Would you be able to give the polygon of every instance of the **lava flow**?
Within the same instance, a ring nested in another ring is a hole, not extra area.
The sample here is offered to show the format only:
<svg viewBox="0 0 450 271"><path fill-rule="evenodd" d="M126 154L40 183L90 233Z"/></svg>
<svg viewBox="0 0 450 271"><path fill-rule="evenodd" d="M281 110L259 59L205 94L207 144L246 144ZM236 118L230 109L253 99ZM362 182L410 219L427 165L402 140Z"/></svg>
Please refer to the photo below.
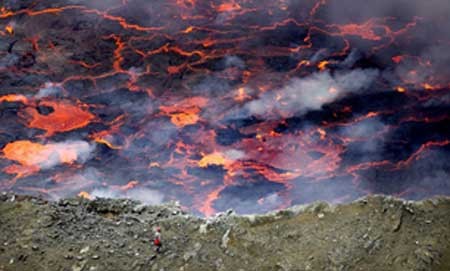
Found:
<svg viewBox="0 0 450 271"><path fill-rule="evenodd" d="M0 10L0 190L38 194L50 199L79 196L91 199L95 197L127 197L153 204L174 199L193 211L207 216L233 207L239 213L264 212L313 201L346 202L368 194L380 193L418 200L450 192L450 52L449 2L445 0L423 1L383 0L370 3L354 0L310 0L306 1L266 0L152 0L123 0L35 1L2 1Z"/></svg>

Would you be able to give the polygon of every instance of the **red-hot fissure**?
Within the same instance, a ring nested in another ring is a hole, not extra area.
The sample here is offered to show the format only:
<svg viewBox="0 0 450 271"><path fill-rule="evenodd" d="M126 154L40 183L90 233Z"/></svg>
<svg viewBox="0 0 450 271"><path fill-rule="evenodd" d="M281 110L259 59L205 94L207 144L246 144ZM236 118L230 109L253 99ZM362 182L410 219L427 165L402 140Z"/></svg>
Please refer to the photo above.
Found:
<svg viewBox="0 0 450 271"><path fill-rule="evenodd" d="M226 1L207 0L131 1L81 1L76 5L59 2L50 6L42 1L25 8L21 1L10 1L0 6L1 70L0 113L0 190L43 194L50 198L73 196L125 196L153 203L175 199L195 211L208 215L231 207L241 212L261 212L317 200L336 202L348 201L367 194L384 193L415 199L450 193L448 160L450 141L449 123L450 57L447 51L450 30L444 25L446 1L437 1L434 8L417 4L418 8L396 9L403 1L362 4L355 0L267 1L246 0Z"/></svg>

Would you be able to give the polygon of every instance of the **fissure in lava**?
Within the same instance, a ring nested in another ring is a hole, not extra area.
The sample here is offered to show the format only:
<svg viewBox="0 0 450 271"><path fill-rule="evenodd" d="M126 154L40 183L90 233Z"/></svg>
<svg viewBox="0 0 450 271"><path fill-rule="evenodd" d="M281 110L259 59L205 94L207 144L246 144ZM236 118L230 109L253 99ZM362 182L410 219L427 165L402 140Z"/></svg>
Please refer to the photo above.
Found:
<svg viewBox="0 0 450 271"><path fill-rule="evenodd" d="M209 215L232 207L240 213L263 212L318 200L345 202L369 194L380 193L415 199L450 193L450 52L450 4L445 0L430 2L397 0L393 1L321 0L294 1L282 0L167 0L91 1L77 0L49 1L5 0L0 8L0 190L42 195L50 199L74 196L128 197L150 203L175 200L195 212Z"/></svg>

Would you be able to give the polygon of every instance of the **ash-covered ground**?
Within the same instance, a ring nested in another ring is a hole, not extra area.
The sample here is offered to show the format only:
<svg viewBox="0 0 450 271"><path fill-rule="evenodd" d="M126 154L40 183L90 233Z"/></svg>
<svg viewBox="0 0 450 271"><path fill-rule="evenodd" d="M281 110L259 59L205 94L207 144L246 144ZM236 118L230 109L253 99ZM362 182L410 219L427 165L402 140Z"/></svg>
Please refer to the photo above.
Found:
<svg viewBox="0 0 450 271"><path fill-rule="evenodd" d="M450 98L450 3L446 0L421 1L417 0L374 1L342 0L230 0L226 1L170 0L70 0L52 1L3 0L0 6L0 190L59 199L80 195L86 197L126 197L152 204L175 200L197 214L210 215L233 207L238 213L260 213L318 200L333 202L348 202L365 195L380 193L411 199L420 199L449 194Z"/></svg>

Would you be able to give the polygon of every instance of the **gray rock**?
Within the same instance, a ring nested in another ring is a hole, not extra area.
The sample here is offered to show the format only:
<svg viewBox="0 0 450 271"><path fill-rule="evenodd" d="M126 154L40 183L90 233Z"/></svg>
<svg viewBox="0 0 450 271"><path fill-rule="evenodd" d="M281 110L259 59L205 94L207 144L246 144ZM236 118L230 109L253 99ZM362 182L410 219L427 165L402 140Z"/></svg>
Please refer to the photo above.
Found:
<svg viewBox="0 0 450 271"><path fill-rule="evenodd" d="M228 229L222 237L222 241L221 246L222 248L226 249L228 248L228 244L230 240L229 236L231 231L231 227L230 229Z"/></svg>

